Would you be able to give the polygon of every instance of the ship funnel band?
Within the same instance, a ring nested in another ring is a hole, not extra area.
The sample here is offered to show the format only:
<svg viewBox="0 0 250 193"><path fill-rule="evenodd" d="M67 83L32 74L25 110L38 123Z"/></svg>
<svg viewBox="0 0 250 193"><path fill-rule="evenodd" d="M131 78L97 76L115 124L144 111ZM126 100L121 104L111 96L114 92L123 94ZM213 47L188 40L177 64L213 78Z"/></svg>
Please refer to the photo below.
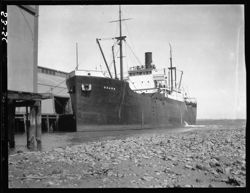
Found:
<svg viewBox="0 0 250 193"><path fill-rule="evenodd" d="M145 52L145 68L147 69L151 67L152 61L152 52Z"/></svg>
<svg viewBox="0 0 250 193"><path fill-rule="evenodd" d="M82 84L81 87L82 91L91 91L92 89L92 85L90 84Z"/></svg>

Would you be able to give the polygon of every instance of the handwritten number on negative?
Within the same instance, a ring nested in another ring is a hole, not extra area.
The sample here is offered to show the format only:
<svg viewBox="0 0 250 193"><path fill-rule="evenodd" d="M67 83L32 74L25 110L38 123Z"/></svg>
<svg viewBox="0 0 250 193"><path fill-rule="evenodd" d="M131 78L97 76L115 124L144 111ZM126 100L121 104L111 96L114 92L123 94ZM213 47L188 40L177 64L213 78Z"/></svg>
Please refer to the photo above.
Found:
<svg viewBox="0 0 250 193"><path fill-rule="evenodd" d="M7 37L8 33L5 31L4 33L4 31L1 33L3 34L1 35L5 37L2 37L2 42L4 40L5 40L7 44ZM7 20L7 13L6 13L2 11L1 12L1 16L6 17ZM7 25L7 21L3 20L5 18L1 19L1 23L4 23L2 24ZM4 26L2 30L4 30L5 30L5 28Z"/></svg>
<svg viewBox="0 0 250 193"><path fill-rule="evenodd" d="M7 21L3 21L1 18L1 22L5 25L7 25Z"/></svg>
<svg viewBox="0 0 250 193"><path fill-rule="evenodd" d="M7 17L7 13L5 13L2 11L1 10L1 15L4 15L2 16Z"/></svg>

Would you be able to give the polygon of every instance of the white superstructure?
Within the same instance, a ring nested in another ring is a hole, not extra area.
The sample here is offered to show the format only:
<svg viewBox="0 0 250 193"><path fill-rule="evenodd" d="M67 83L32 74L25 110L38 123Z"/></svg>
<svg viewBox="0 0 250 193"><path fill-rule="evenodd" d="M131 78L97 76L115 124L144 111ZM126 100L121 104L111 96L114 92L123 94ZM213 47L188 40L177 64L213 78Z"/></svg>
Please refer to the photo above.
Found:
<svg viewBox="0 0 250 193"><path fill-rule="evenodd" d="M177 87L176 76L174 81L174 85L171 89L170 79L169 74L166 68L160 69L156 69L154 64L153 66L152 61L152 53L148 52L150 53L145 53L145 66L137 66L131 67L129 71L128 72L128 76L126 80L129 84L130 88L134 91L141 94L142 93L155 93L157 92L162 94L166 97L177 100L182 101L184 101L184 93L180 88L179 90L180 84L180 80Z"/></svg>

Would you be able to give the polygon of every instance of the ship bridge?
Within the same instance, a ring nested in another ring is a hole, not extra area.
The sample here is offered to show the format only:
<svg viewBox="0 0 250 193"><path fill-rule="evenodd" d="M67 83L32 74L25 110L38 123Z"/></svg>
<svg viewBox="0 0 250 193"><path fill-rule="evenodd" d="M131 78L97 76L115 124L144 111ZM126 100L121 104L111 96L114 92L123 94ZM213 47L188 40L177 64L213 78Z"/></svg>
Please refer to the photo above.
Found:
<svg viewBox="0 0 250 193"><path fill-rule="evenodd" d="M156 69L155 65L153 64L152 63L152 53L150 52L146 52L145 55L145 65L139 66L134 66L129 69L128 74L129 75L127 79L132 90L138 93L154 93L158 92L165 96L166 97L171 98L177 100L184 101L184 97L183 94L180 89L176 87L171 91L170 84L167 74L168 74L166 68L160 69Z"/></svg>
<svg viewBox="0 0 250 193"><path fill-rule="evenodd" d="M152 74L152 70L155 69L155 65L151 65L153 66L149 68L145 68L145 66L141 65L143 66L135 66L131 67L129 71L128 72L129 76L136 76L141 75Z"/></svg>
<svg viewBox="0 0 250 193"><path fill-rule="evenodd" d="M129 77L127 79L129 83L131 89L138 93L152 93L157 92L159 88L165 88L166 91L168 89L167 84L167 77L165 71L167 70L165 69L158 70L152 62L152 53L150 52L146 52L145 55L145 65L131 67L128 72Z"/></svg>

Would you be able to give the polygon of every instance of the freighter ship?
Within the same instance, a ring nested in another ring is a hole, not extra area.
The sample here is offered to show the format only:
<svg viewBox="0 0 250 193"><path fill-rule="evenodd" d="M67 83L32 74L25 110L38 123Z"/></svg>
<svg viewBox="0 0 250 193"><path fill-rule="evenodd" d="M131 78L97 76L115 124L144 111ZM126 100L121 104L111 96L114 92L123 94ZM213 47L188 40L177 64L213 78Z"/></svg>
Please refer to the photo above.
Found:
<svg viewBox="0 0 250 193"><path fill-rule="evenodd" d="M78 131L116 130L137 129L143 129L170 128L181 127L187 124L196 124L197 103L195 98L188 97L181 87L181 83L183 72L181 71L180 79L177 85L176 68L172 66L172 52L170 43L170 66L167 71L166 69L158 70L152 62L152 52L145 52L145 65L131 67L128 72L128 76L123 79L123 42L127 36L122 36L122 21L127 19L121 19L121 9L119 6L119 26L120 30L119 37L114 38L117 42L119 46L120 57L120 77L117 79L116 68L114 59L114 65L115 77L113 78L101 47L99 43L100 39L96 39L108 71L110 77L106 77L101 71L80 70L76 69L70 73L66 81L71 100L74 115Z"/></svg>

